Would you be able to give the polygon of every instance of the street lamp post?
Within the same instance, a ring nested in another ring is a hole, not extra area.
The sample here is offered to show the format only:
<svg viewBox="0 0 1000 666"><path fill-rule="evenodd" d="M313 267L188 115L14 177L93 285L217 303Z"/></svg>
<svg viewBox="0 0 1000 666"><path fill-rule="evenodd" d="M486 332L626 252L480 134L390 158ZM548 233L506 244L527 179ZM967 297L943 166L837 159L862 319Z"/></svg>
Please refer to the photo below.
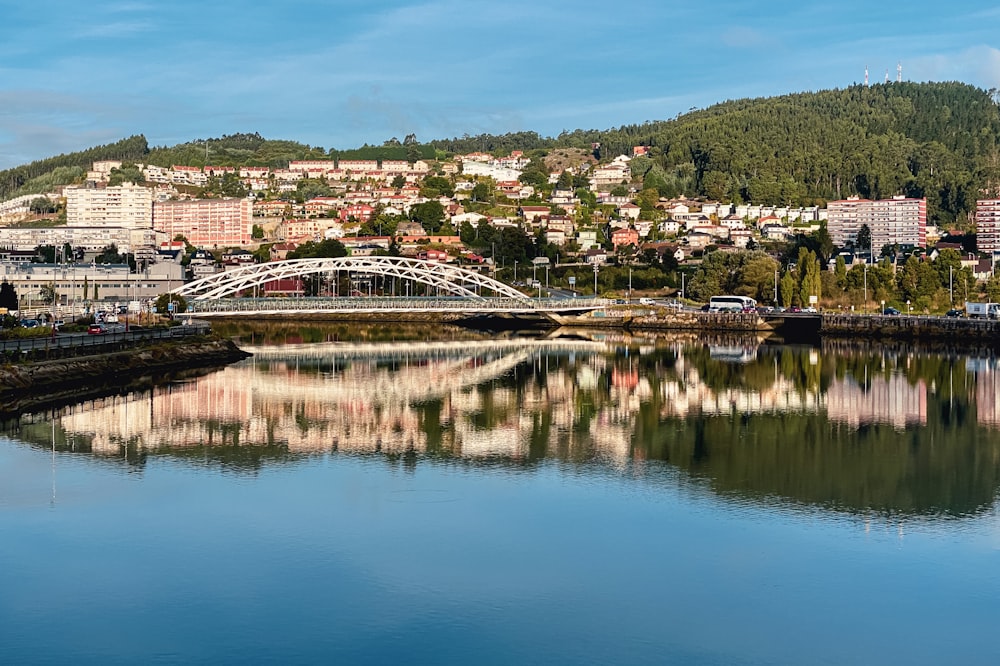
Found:
<svg viewBox="0 0 1000 666"><path fill-rule="evenodd" d="M864 266L864 299L863 312L867 314L867 267L868 265L867 262Z"/></svg>
<svg viewBox="0 0 1000 666"><path fill-rule="evenodd" d="M593 266L594 278L594 297L597 298L598 290L598 277L599 267L596 261Z"/></svg>
<svg viewBox="0 0 1000 666"><path fill-rule="evenodd" d="M514 265L513 282L516 283L517 281L517 269L518 261L514 259Z"/></svg>

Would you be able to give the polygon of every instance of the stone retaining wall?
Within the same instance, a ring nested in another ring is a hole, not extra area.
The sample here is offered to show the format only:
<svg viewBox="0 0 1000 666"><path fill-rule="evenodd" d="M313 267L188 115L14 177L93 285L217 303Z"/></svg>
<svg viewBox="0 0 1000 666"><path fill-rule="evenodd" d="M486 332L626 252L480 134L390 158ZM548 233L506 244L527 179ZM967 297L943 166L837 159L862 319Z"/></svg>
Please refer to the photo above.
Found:
<svg viewBox="0 0 1000 666"><path fill-rule="evenodd" d="M1000 341L1000 320L910 316L852 315L836 315L824 314L820 333L825 336L875 338L972 341L986 342L995 340Z"/></svg>
<svg viewBox="0 0 1000 666"><path fill-rule="evenodd" d="M37 408L78 398L88 390L122 382L130 377L138 375L165 374L173 371L218 366L241 360L250 356L229 340L206 340L195 342L186 341L166 342L141 348L106 354L32 363L0 365L0 414L15 414L30 408Z"/></svg>

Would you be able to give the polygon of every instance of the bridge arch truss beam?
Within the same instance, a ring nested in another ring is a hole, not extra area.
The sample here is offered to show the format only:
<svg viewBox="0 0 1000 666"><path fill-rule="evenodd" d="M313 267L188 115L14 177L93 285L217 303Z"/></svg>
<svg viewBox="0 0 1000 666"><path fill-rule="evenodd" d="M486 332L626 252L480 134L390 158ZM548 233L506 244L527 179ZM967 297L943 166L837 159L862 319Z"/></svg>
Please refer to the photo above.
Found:
<svg viewBox="0 0 1000 666"><path fill-rule="evenodd" d="M277 280L298 278L310 275L327 275L346 271L401 279L423 284L449 295L484 300L482 292L529 302L529 297L509 286L477 272L450 265L400 257L378 256L296 259L250 265L195 280L171 292L197 302L232 297Z"/></svg>

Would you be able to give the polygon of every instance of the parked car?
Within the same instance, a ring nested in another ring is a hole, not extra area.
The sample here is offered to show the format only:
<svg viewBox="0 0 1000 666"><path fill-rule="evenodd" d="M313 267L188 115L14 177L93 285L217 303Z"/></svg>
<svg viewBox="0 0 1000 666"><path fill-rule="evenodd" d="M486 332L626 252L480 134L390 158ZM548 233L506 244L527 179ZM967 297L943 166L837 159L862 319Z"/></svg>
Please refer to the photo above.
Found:
<svg viewBox="0 0 1000 666"><path fill-rule="evenodd" d="M86 332L91 335L101 335L107 333L107 328L102 324L98 323L94 323L89 326Z"/></svg>
<svg viewBox="0 0 1000 666"><path fill-rule="evenodd" d="M900 310L890 307L886 307L882 312L883 315L888 316L897 316L901 314Z"/></svg>
<svg viewBox="0 0 1000 666"><path fill-rule="evenodd" d="M958 309L949 309L945 314L946 317L953 318L960 318L965 316L964 310Z"/></svg>

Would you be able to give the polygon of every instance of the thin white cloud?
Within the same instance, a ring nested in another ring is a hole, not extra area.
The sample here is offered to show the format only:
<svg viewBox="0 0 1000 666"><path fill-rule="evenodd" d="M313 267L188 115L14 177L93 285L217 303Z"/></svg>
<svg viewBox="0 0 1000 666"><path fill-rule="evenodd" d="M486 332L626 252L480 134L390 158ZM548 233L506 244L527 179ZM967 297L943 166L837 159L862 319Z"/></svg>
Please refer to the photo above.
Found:
<svg viewBox="0 0 1000 666"><path fill-rule="evenodd" d="M144 20L137 20L135 21L120 21L90 25L83 28L76 33L76 37L81 39L106 38L116 38L125 37L154 30L155 25L152 21Z"/></svg>
<svg viewBox="0 0 1000 666"><path fill-rule="evenodd" d="M727 29L722 32L720 39L724 45L735 48L753 48L759 46L768 42L764 33L760 30L744 26L735 26Z"/></svg>
<svg viewBox="0 0 1000 666"><path fill-rule="evenodd" d="M156 8L151 3L141 2L120 2L105 7L103 11L110 13L126 13L145 12L154 10Z"/></svg>
<svg viewBox="0 0 1000 666"><path fill-rule="evenodd" d="M1000 6L993 7L975 11L964 16L963 19L972 20L980 20L1000 17Z"/></svg>
<svg viewBox="0 0 1000 666"><path fill-rule="evenodd" d="M956 52L917 57L908 62L904 62L904 79L920 81L932 80L939 81L964 81L985 89L1000 88L1000 49L984 45L979 45Z"/></svg>

